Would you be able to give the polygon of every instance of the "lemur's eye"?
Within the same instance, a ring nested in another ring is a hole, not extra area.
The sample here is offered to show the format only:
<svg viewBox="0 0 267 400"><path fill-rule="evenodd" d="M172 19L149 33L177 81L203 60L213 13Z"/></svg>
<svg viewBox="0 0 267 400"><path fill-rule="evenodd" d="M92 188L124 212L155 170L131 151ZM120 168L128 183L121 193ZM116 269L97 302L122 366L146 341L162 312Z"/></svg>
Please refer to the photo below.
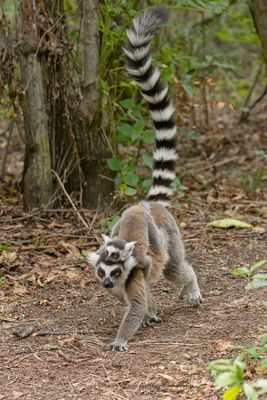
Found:
<svg viewBox="0 0 267 400"><path fill-rule="evenodd" d="M98 271L98 275L100 278L104 277L105 273L103 270L99 269Z"/></svg>
<svg viewBox="0 0 267 400"><path fill-rule="evenodd" d="M105 253L106 256L110 255L109 254L108 250L106 250Z"/></svg>
<svg viewBox="0 0 267 400"><path fill-rule="evenodd" d="M116 271L114 274L115 277L119 277L121 275L121 271Z"/></svg>
<svg viewBox="0 0 267 400"><path fill-rule="evenodd" d="M116 253L112 253L112 255L111 255L114 259L118 259L119 258L119 254L117 251Z"/></svg>

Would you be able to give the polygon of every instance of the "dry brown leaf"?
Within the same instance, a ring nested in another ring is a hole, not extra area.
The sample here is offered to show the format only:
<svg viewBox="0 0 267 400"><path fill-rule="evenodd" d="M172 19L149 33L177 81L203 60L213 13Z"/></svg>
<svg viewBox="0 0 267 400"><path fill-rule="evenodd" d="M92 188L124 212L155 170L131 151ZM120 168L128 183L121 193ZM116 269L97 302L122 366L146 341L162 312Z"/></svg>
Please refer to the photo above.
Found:
<svg viewBox="0 0 267 400"><path fill-rule="evenodd" d="M167 374L164 374L160 373L157 375L163 378L167 381L173 385L177 385L179 383L178 380L171 376Z"/></svg>
<svg viewBox="0 0 267 400"><path fill-rule="evenodd" d="M82 258L82 257L78 248L73 245L69 243L64 243L66 242L62 241L58 243L60 244L59 245L68 252L72 259L78 259Z"/></svg>
<svg viewBox="0 0 267 400"><path fill-rule="evenodd" d="M233 346L232 342L231 342L227 340L218 340L214 343L216 343L216 349L217 349L222 352L226 351L227 350L232 348Z"/></svg>
<svg viewBox="0 0 267 400"><path fill-rule="evenodd" d="M49 305L49 300L45 299L41 299L39 302L40 305L46 305L44 306Z"/></svg>
<svg viewBox="0 0 267 400"><path fill-rule="evenodd" d="M15 286L13 289L13 293L17 295L23 295L27 293L28 293L28 291L25 287L21 286Z"/></svg>
<svg viewBox="0 0 267 400"><path fill-rule="evenodd" d="M23 395L24 397L24 393L16 391L13 391L12 394L12 400L16 400L22 397Z"/></svg>
<svg viewBox="0 0 267 400"><path fill-rule="evenodd" d="M16 252L12 252L2 251L2 253L0 257L0 266L8 267L15 262L17 258L17 254Z"/></svg>

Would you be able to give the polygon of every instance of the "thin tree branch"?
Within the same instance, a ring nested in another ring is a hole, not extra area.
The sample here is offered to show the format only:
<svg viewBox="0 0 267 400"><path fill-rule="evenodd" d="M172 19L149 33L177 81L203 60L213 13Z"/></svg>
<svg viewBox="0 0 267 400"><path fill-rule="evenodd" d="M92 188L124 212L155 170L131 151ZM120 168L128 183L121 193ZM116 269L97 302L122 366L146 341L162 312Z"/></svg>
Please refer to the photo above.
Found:
<svg viewBox="0 0 267 400"><path fill-rule="evenodd" d="M59 176L56 171L52 170L50 171L55 175L57 179L59 184L63 191L70 203L74 210L76 211L77 215L84 226L89 230L90 230L90 228L79 212L65 188Z"/></svg>

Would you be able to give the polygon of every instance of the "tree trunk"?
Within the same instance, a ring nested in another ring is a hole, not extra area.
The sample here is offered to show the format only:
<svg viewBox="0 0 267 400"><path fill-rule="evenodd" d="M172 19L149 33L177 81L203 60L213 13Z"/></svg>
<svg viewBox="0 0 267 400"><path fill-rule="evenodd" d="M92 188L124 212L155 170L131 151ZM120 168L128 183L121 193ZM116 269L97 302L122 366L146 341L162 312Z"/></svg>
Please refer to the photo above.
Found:
<svg viewBox="0 0 267 400"><path fill-rule="evenodd" d="M17 35L19 40L14 47L18 50L23 89L22 104L25 130L26 148L23 182L25 210L53 204L55 197L59 198L59 185L51 178L51 168L57 172L69 192L80 191L81 204L89 208L104 207L110 204L110 200L113 189L113 172L108 168L107 159L112 156L105 134L101 128L101 98L99 84L100 41L99 36L99 0L83 0L84 63L85 67L83 89L79 83L76 74L72 51L64 18L64 0L46 0L37 3L29 0L20 0L20 24ZM0 53L6 41L6 25L0 26ZM5 79L7 71L0 71L0 87L2 75ZM8 79L15 75L8 69ZM8 53L4 52L5 60Z"/></svg>
<svg viewBox="0 0 267 400"><path fill-rule="evenodd" d="M83 0L83 24L84 46L84 109L89 129L85 133L84 138L78 138L77 143L78 150L82 161L81 165L85 179L84 196L84 202L89 207L105 206L110 204L111 194L114 188L111 178L114 174L109 170L106 159L112 156L107 142L107 138L101 128L101 99L99 85L100 78L99 74L100 60L100 45L99 22L99 0Z"/></svg>
<svg viewBox="0 0 267 400"><path fill-rule="evenodd" d="M66 26L64 18L64 0L44 0L43 7L39 10L44 18L40 20L40 37L43 38L44 55L42 57L42 69L44 85L45 89L46 107L48 118L48 127L51 155L51 168L57 172L69 192L79 191L82 178L80 174L78 157L72 125L71 119L76 117L69 114L68 103L68 95L69 91L78 92L73 82L74 70L73 64L70 59L71 46L68 39ZM55 181L55 185L59 184Z"/></svg>
<svg viewBox="0 0 267 400"><path fill-rule="evenodd" d="M47 206L51 199L52 191L51 163L49 146L47 118L45 109L44 92L42 77L41 67L38 55L36 51L38 37L36 17L36 11L31 0L22 0L19 9L21 28L21 42L19 55L21 70L22 82L24 90L24 96L22 104L23 109L26 145L23 179L24 207L26 211Z"/></svg>
<svg viewBox="0 0 267 400"><path fill-rule="evenodd" d="M267 4L266 0L250 0L250 7L254 21L255 27L261 41L262 45L264 60L265 60L266 72L267 74Z"/></svg>

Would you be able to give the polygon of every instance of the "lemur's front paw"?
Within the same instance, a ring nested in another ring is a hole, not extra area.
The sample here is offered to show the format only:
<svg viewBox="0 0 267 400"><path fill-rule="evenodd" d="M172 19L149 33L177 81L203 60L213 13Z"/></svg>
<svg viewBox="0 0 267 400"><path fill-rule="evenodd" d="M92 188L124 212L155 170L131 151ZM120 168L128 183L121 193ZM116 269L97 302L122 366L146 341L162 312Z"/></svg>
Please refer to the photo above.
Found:
<svg viewBox="0 0 267 400"><path fill-rule="evenodd" d="M144 318L141 325L143 327L148 327L153 326L153 322L157 323L161 323L162 321L162 320L158 315L154 314L146 314Z"/></svg>
<svg viewBox="0 0 267 400"><path fill-rule="evenodd" d="M200 306L200 305L203 301L201 294L198 288L189 289L184 285L181 289L179 295L179 299L183 299L185 293L187 292L188 294L188 300L191 305L191 306L195 307Z"/></svg>
<svg viewBox="0 0 267 400"><path fill-rule="evenodd" d="M201 294L199 290L193 290L195 291L190 291L188 294L188 300L191 305L191 306L196 307L200 306L200 305L203 301Z"/></svg>
<svg viewBox="0 0 267 400"><path fill-rule="evenodd" d="M128 351L127 342L128 341L115 340L115 341L107 345L106 349L110 351L115 351L124 352Z"/></svg>

